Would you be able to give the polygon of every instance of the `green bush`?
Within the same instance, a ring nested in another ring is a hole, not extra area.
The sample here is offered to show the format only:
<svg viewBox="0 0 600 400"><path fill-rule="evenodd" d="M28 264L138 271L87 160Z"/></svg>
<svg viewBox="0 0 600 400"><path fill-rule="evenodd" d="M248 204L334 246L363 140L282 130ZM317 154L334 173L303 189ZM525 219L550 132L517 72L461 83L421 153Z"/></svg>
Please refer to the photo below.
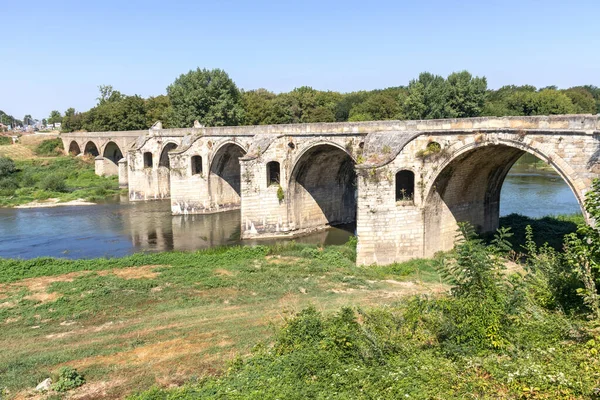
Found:
<svg viewBox="0 0 600 400"><path fill-rule="evenodd" d="M5 157L0 157L0 177L5 177L14 173L16 170L15 164L13 160L9 158Z"/></svg>
<svg viewBox="0 0 600 400"><path fill-rule="evenodd" d="M13 176L10 176L6 177L0 178L0 196L10 196L14 195L16 190L19 188L19 184L16 178L12 177Z"/></svg>
<svg viewBox="0 0 600 400"><path fill-rule="evenodd" d="M56 173L52 173L47 175L41 180L39 185L41 189L54 192L67 192L67 187L66 183L65 178L62 174Z"/></svg>
<svg viewBox="0 0 600 400"><path fill-rule="evenodd" d="M60 368L56 382L52 385L52 389L58 392L65 392L72 389L82 386L85 382L84 377L75 369L71 367L66 366Z"/></svg>
<svg viewBox="0 0 600 400"><path fill-rule="evenodd" d="M58 156L63 154L64 147L62 141L58 138L50 139L42 141L37 147L35 151L36 155L51 156Z"/></svg>
<svg viewBox="0 0 600 400"><path fill-rule="evenodd" d="M12 138L5 136L0 136L0 145L11 145L13 143Z"/></svg>

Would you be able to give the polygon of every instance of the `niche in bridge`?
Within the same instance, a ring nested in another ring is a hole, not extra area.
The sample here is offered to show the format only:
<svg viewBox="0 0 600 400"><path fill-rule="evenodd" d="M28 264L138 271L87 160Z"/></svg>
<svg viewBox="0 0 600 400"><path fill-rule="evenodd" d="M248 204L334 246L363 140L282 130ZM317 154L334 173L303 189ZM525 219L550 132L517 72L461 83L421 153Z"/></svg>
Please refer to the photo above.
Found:
<svg viewBox="0 0 600 400"><path fill-rule="evenodd" d="M424 216L425 228L425 256L432 256L436 251L452 249L459 222L468 222L479 232L494 232L499 226L501 192L506 179L514 164L526 153L522 150L505 145L488 145L468 151L456 157L439 173L426 200ZM526 202L523 194L527 189L527 185L512 189L516 205ZM534 206L538 208L543 204L550 204L554 201L546 197L549 193L537 191ZM573 200L577 201L568 183L559 174L553 174L553 178L564 184Z"/></svg>
<svg viewBox="0 0 600 400"><path fill-rule="evenodd" d="M192 175L197 175L202 174L203 170L202 161L202 157L198 155L196 155L191 157L191 161Z"/></svg>
<svg viewBox="0 0 600 400"><path fill-rule="evenodd" d="M413 201L414 197L414 191L415 183L414 172L407 170L403 170L396 173L395 179L395 183L396 201Z"/></svg>
<svg viewBox="0 0 600 400"><path fill-rule="evenodd" d="M97 147L94 143L90 141L85 145L84 152L85 155L90 155L94 157L96 157L99 155L99 151Z"/></svg>
<svg viewBox="0 0 600 400"><path fill-rule="evenodd" d="M116 164L123 158L123 155L119 147L113 142L109 142L105 147L103 155L104 158L109 160Z"/></svg>
<svg viewBox="0 0 600 400"><path fill-rule="evenodd" d="M276 161L272 161L267 163L267 186L275 185L279 185L280 183L280 163Z"/></svg>
<svg viewBox="0 0 600 400"><path fill-rule="evenodd" d="M239 206L241 193L241 185L240 164L239 159L245 155L245 150L237 144L230 143L224 145L216 152L211 161L210 170L210 190L212 202L221 206Z"/></svg>
<svg viewBox="0 0 600 400"><path fill-rule="evenodd" d="M153 156L151 152L144 152L143 157L144 164L144 168L152 168L153 166Z"/></svg>
<svg viewBox="0 0 600 400"><path fill-rule="evenodd" d="M69 146L69 151L68 149L69 154L75 156L81 153L81 151L79 146L76 141L72 141Z"/></svg>
<svg viewBox="0 0 600 400"><path fill-rule="evenodd" d="M327 144L315 146L303 154L294 167L290 179L290 183L288 192L290 209L296 229L308 229L331 225L350 223L355 222L357 205L355 164L353 160L343 149Z"/></svg>

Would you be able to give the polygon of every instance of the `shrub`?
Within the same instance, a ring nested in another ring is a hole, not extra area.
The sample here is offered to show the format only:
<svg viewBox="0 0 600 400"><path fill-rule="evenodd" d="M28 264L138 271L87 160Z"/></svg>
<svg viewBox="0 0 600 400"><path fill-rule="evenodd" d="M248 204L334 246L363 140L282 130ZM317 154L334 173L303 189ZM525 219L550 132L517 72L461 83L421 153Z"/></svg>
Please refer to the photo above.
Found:
<svg viewBox="0 0 600 400"><path fill-rule="evenodd" d="M0 195L3 196L11 196L15 194L15 192L19 187L18 180L13 177L10 176L6 177L0 178Z"/></svg>
<svg viewBox="0 0 600 400"><path fill-rule="evenodd" d="M0 177L4 177L10 175L16 171L15 163L12 159L5 157L0 157Z"/></svg>
<svg viewBox="0 0 600 400"><path fill-rule="evenodd" d="M0 136L0 145L11 145L13 143L12 138L5 136Z"/></svg>
<svg viewBox="0 0 600 400"><path fill-rule="evenodd" d="M58 138L50 139L42 141L37 147L35 151L36 155L55 156L62 155L64 149L62 141Z"/></svg>
<svg viewBox="0 0 600 400"><path fill-rule="evenodd" d="M56 382L52 385L52 389L58 392L65 392L72 389L82 386L85 382L84 377L75 369L71 367L65 366L67 367L61 367L58 373L58 378Z"/></svg>
<svg viewBox="0 0 600 400"><path fill-rule="evenodd" d="M67 192L67 187L64 176L60 174L56 173L52 173L45 176L40 182L40 188L48 191L59 192Z"/></svg>

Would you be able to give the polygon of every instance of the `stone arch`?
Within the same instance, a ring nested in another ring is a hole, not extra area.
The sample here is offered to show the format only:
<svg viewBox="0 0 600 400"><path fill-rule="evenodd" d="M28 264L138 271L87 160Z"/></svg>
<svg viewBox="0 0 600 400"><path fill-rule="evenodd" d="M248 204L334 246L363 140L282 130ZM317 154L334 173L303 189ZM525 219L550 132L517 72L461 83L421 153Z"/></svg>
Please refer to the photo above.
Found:
<svg viewBox="0 0 600 400"><path fill-rule="evenodd" d="M100 152L99 154L98 146L92 141L88 141L85 146L84 149L84 154L87 155L91 155L94 157L95 157L99 156Z"/></svg>
<svg viewBox="0 0 600 400"><path fill-rule="evenodd" d="M109 142L108 142L104 148L103 155L104 158L111 161L116 164L123 158L123 155L120 148L119 147L115 142L111 141Z"/></svg>
<svg viewBox="0 0 600 400"><path fill-rule="evenodd" d="M357 209L355 160L343 147L335 143L320 142L306 148L297 157L290 174L287 192L289 217L295 229L306 230L332 225L355 222Z"/></svg>
<svg viewBox="0 0 600 400"><path fill-rule="evenodd" d="M170 177L171 171L171 167L168 153L178 147L177 143L172 142L168 142L164 144L164 145L160 153L160 156L158 162L157 174L159 198L166 198L170 197L170 187L171 181Z"/></svg>
<svg viewBox="0 0 600 400"><path fill-rule="evenodd" d="M218 207L232 208L239 207L241 203L241 172L239 159L246 155L246 150L238 143L231 141L226 141L216 148L209 162L209 190L212 204Z"/></svg>
<svg viewBox="0 0 600 400"><path fill-rule="evenodd" d="M158 166L160 167L164 167L168 169L170 169L170 162L168 154L170 151L174 150L179 146L175 143L173 142L169 142L164 145L160 154L160 156Z"/></svg>
<svg viewBox="0 0 600 400"><path fill-rule="evenodd" d="M76 156L80 154L81 152L79 144L75 141L73 141L75 140L71 141L69 146L68 149L68 153L71 155Z"/></svg>
<svg viewBox="0 0 600 400"><path fill-rule="evenodd" d="M441 162L430 178L425 188L424 220L425 256L431 256L437 251L450 250L454 244L458 222L468 222L480 232L491 232L498 228L501 188L508 173L516 161L525 153L529 153L550 164L571 189L582 209L584 195L578 188L586 187L567 163L547 148L542 148L538 142L503 139L496 140L470 143L454 148L450 156Z"/></svg>

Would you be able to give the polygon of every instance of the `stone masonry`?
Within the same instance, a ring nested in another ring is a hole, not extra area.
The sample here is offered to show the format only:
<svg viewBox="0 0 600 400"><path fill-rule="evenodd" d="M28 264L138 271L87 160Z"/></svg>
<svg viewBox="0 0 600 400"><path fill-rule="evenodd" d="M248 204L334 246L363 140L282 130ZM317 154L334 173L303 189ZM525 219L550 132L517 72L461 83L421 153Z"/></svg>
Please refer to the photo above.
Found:
<svg viewBox="0 0 600 400"><path fill-rule="evenodd" d="M130 201L170 198L173 215L198 214L241 209L242 238L256 238L299 235L323 229L330 225L355 222L358 241L357 264L384 264L432 255L437 251L450 249L453 245L458 222L470 222L480 232L493 231L498 227L500 190L508 171L521 155L528 152L550 164L569 185L581 205L592 180L600 174L600 117L588 115L480 118L416 121L387 121L175 129L153 129L146 131L68 134L61 138L71 154L88 153L96 156L97 173L111 174L118 173L120 185L128 185Z"/></svg>

